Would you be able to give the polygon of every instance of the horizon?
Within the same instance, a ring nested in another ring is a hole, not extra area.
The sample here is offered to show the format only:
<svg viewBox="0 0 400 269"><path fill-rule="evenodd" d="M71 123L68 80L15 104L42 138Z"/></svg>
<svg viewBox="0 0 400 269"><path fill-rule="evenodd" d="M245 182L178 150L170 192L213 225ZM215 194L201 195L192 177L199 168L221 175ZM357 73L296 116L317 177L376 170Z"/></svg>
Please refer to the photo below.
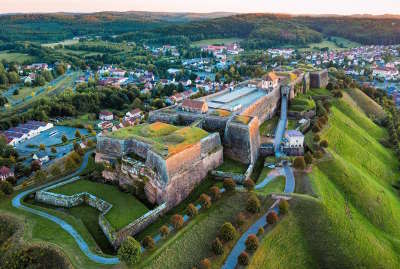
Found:
<svg viewBox="0 0 400 269"><path fill-rule="evenodd" d="M130 3L123 0L114 0L112 3L106 0L97 0L94 6L91 0L83 2L80 0L21 0L17 2L13 0L3 0L0 4L0 14L17 14L76 13L120 12L151 12L174 13L201 13L205 14L210 13L237 13L241 14L250 13L274 13L294 15L344 15L348 16L355 15L400 15L400 2L393 0L382 0L377 3L366 2L361 0L355 0L350 3L346 0L338 0L334 2L322 3L316 0L301 0L293 4L292 0L282 0L278 2L271 0L266 0L261 3L257 0L249 0L245 3L239 0L223 1L216 2L211 0L203 0L201 4L193 0L171 0L167 2L162 0L139 0L134 3Z"/></svg>

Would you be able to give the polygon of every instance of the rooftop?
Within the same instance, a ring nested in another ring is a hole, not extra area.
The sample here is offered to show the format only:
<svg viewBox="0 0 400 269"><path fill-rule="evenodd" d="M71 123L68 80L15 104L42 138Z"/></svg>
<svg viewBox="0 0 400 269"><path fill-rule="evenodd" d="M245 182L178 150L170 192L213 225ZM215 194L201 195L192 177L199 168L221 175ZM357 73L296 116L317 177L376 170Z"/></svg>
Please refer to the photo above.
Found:
<svg viewBox="0 0 400 269"><path fill-rule="evenodd" d="M189 127L180 127L160 122L156 122L151 124L144 124L122 128L113 132L105 134L109 137L117 139L126 139L133 138L142 141L151 145L153 150L165 158L180 152L196 143L209 134L200 128L188 126Z"/></svg>

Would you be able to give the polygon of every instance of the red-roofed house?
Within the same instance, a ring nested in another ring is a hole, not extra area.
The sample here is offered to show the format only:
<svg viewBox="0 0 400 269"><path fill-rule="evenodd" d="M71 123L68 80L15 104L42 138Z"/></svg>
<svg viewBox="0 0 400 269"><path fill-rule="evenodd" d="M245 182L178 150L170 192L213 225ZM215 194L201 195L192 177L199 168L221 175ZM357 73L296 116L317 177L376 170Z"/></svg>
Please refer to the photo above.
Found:
<svg viewBox="0 0 400 269"><path fill-rule="evenodd" d="M188 99L185 99L182 104L181 109L185 111L191 112L202 113L207 113L208 109L208 106L206 102L204 101Z"/></svg>
<svg viewBox="0 0 400 269"><path fill-rule="evenodd" d="M109 111L105 110L103 112L102 110L99 114L99 119L105 121L109 121L113 120L113 113Z"/></svg>

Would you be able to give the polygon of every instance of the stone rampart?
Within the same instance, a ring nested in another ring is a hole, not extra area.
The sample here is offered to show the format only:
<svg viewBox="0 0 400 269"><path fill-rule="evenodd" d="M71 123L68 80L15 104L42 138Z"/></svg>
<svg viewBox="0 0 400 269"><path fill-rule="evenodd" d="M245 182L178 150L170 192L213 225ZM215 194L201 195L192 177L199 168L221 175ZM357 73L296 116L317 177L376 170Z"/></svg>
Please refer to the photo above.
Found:
<svg viewBox="0 0 400 269"><path fill-rule="evenodd" d="M328 71L325 68L324 70L312 72L310 74L310 88L325 88L327 85L329 81Z"/></svg>

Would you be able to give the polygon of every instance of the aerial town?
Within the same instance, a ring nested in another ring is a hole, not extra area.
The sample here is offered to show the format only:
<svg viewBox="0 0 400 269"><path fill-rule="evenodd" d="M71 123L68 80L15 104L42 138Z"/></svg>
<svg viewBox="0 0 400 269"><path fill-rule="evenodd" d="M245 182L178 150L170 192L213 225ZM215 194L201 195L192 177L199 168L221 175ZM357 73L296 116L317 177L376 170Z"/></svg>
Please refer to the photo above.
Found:
<svg viewBox="0 0 400 269"><path fill-rule="evenodd" d="M0 4L0 20L8 29L0 30L0 268L105 268L194 268L198 269L293 268L399 268L400 210L400 32L398 15L292 15L266 13L119 12L37 13L3 12Z"/></svg>

